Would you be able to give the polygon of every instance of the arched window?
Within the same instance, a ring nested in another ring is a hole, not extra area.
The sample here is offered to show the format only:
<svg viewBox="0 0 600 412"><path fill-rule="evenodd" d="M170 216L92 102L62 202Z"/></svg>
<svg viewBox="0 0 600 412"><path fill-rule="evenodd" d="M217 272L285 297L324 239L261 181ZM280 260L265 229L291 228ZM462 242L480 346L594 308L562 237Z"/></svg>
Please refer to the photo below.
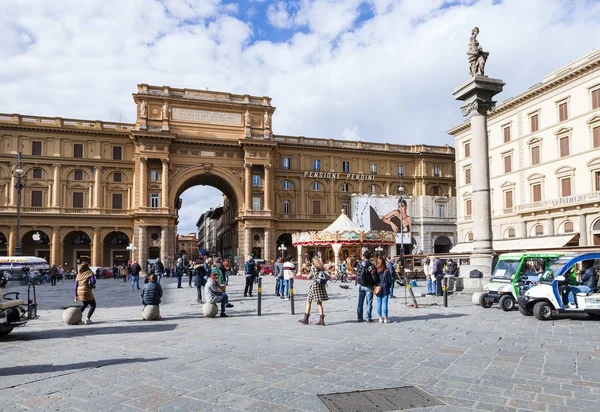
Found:
<svg viewBox="0 0 600 412"><path fill-rule="evenodd" d="M508 228L506 232L506 238L514 238L516 237L516 233L515 229L511 227L512 228Z"/></svg>
<svg viewBox="0 0 600 412"><path fill-rule="evenodd" d="M566 221L563 226L563 230L565 234L574 232L574 227L573 222L569 221Z"/></svg>
<svg viewBox="0 0 600 412"><path fill-rule="evenodd" d="M467 233L466 237L466 241L469 242L473 242L473 234L474 233L471 232Z"/></svg>
<svg viewBox="0 0 600 412"><path fill-rule="evenodd" d="M544 234L544 230L542 225L539 224L534 227L534 232L535 236L542 236Z"/></svg>

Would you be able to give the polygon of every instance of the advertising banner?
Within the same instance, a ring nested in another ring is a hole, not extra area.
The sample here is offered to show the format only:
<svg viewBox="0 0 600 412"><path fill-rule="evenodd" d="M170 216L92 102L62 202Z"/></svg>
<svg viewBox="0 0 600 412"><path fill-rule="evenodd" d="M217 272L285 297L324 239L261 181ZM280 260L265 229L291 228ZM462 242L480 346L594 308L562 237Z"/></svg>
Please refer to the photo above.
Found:
<svg viewBox="0 0 600 412"><path fill-rule="evenodd" d="M351 202L351 217L354 223L366 230L384 230L396 232L396 244L411 245L411 223L410 212L411 208L410 199L403 198L401 202L399 196L379 195L361 195L357 196L353 196Z"/></svg>

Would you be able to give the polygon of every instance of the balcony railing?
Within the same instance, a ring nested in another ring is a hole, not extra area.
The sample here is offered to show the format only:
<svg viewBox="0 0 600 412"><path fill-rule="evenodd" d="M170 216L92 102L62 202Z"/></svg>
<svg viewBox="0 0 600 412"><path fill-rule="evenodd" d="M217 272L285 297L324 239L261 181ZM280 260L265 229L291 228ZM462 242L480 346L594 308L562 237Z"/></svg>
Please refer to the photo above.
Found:
<svg viewBox="0 0 600 412"><path fill-rule="evenodd" d="M22 207L21 210L25 213L43 213L45 210L45 208L41 207Z"/></svg>

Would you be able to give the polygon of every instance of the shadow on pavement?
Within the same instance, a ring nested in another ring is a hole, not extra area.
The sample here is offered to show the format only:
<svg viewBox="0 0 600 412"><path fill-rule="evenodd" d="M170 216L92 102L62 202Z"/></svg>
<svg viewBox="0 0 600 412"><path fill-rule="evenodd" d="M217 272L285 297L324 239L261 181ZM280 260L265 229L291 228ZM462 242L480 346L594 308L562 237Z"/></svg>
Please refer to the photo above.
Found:
<svg viewBox="0 0 600 412"><path fill-rule="evenodd" d="M20 366L0 368L0 376L24 375L28 374L49 373L74 370L97 368L112 365L157 361L169 359L164 357L148 359L143 358L119 359L111 359L96 361L92 361L61 365L44 364Z"/></svg>
<svg viewBox="0 0 600 412"><path fill-rule="evenodd" d="M66 338L82 336L104 335L136 333L151 332L164 332L173 330L178 326L175 324L164 324L152 322L140 322L140 325L132 326L100 326L78 325L67 328L53 330L39 331L31 331L26 329L15 329L12 334L2 339L2 341L21 341Z"/></svg>
<svg viewBox="0 0 600 412"><path fill-rule="evenodd" d="M394 323L399 323L412 321L425 320L440 320L454 318L462 317L467 315L461 314L450 314L446 315L436 314L430 314L428 315L393 317L388 318ZM327 325L332 325L354 323L358 323L356 319L350 319L345 321L333 322L327 322ZM378 323L378 318L374 317L374 321L371 323Z"/></svg>

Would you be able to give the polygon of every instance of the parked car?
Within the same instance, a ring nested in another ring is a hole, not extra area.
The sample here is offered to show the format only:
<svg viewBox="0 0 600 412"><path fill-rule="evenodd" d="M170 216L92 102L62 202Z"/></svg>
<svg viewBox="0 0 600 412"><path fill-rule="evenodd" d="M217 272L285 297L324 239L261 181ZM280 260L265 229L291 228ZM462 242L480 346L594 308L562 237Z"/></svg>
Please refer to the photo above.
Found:
<svg viewBox="0 0 600 412"><path fill-rule="evenodd" d="M112 278L114 277L113 270L112 268L92 267L90 267L90 270L99 278Z"/></svg>
<svg viewBox="0 0 600 412"><path fill-rule="evenodd" d="M274 269L272 264L263 259L255 259L255 261L258 265L259 267L259 271L261 276L274 275Z"/></svg>

